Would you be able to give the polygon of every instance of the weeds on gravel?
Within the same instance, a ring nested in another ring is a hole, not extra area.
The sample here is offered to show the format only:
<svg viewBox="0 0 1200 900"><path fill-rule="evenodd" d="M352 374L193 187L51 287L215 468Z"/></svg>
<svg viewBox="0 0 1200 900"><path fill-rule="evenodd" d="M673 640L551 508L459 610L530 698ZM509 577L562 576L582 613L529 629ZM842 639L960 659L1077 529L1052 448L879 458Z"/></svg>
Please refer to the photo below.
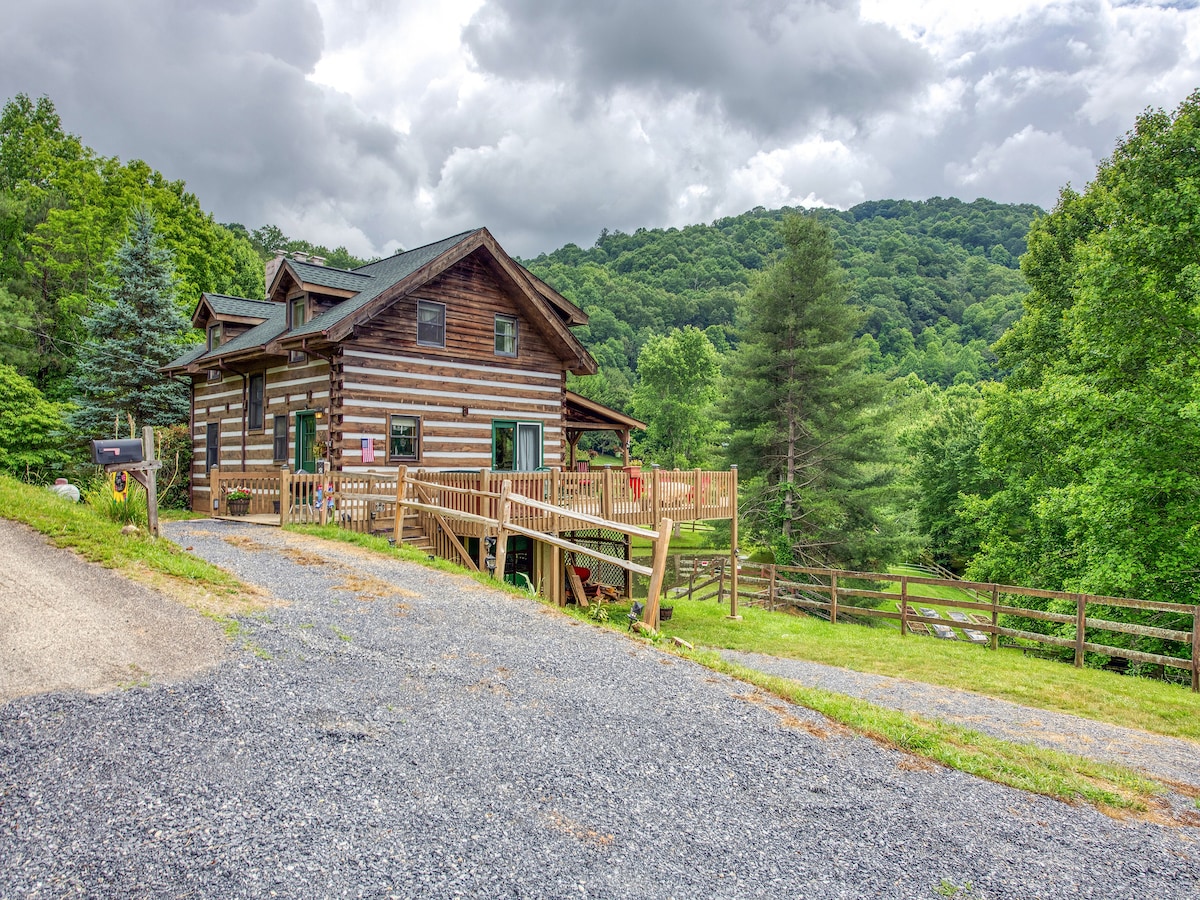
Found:
<svg viewBox="0 0 1200 900"><path fill-rule="evenodd" d="M1200 741L1200 696L1175 685L1093 669L1075 669L1057 662L1025 656L1014 650L993 651L961 643L916 636L903 637L887 629L845 624L834 625L814 618L748 607L741 608L742 622L725 619L729 607L711 602L676 600L673 618L663 624L664 635L681 637L698 646L745 651L834 665L866 673L902 677L929 684L967 690L1027 706L1066 713L1163 735Z"/></svg>
<svg viewBox="0 0 1200 900"><path fill-rule="evenodd" d="M386 538L354 532L332 525L289 525L283 530L357 546L378 553L411 562L440 571L468 577L492 589L501 590L512 595L530 599L529 592L506 582L501 582L484 573L473 572L458 564L425 553L409 546L396 547L391 545Z"/></svg>
<svg viewBox="0 0 1200 900"><path fill-rule="evenodd" d="M1165 788L1125 768L1047 749L1004 741L961 726L874 705L859 699L803 685L728 662L712 651L679 652L711 669L756 686L786 700L802 705L877 741L985 779L1067 802L1085 801L1103 810L1146 813L1151 800L1165 793Z"/></svg>

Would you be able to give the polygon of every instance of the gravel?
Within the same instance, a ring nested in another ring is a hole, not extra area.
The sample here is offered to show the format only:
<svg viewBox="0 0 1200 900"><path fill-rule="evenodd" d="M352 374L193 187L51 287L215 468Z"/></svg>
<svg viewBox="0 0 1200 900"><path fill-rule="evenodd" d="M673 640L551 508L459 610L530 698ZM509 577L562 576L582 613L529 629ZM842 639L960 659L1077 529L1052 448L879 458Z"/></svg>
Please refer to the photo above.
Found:
<svg viewBox="0 0 1200 900"><path fill-rule="evenodd" d="M866 699L877 704L954 723L1007 740L1033 744L1133 768L1154 778L1200 788L1200 744L1050 711L1031 708L969 692L911 681L903 678L879 676L811 662L724 650L722 656L732 662L807 685Z"/></svg>
<svg viewBox="0 0 1200 900"><path fill-rule="evenodd" d="M270 529L235 523L199 521L168 525L169 537L275 595L280 603L244 620L238 649L198 677L101 695L61 692L21 698L0 706L0 897L859 897L932 898L955 890L961 898L1200 897L1199 830L1118 820L929 765L845 732L817 715L644 645L455 576Z"/></svg>

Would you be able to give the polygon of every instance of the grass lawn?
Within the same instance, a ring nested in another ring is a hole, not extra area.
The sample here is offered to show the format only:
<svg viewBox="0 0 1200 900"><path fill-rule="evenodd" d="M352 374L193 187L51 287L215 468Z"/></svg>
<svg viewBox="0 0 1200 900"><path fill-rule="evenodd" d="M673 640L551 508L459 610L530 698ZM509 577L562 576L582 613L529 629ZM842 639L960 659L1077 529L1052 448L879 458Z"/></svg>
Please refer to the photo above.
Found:
<svg viewBox="0 0 1200 900"><path fill-rule="evenodd" d="M8 476L0 475L0 517L20 522L43 534L56 546L73 550L84 558L166 593L206 614L223 621L228 615L254 611L261 603L230 574L181 549L170 541L152 539L144 530L136 535L123 535L119 524L102 515L87 504L69 502L40 487L28 485Z"/></svg>
<svg viewBox="0 0 1200 900"><path fill-rule="evenodd" d="M726 619L728 608L709 601L675 600L673 618L663 624L663 634L680 637L698 646L755 652L828 664L863 672L907 678L916 681L973 691L1032 707L1082 716L1118 725L1136 727L1154 733L1200 741L1200 695L1176 685L1094 669L1077 669L1065 664L1023 655L1019 650L991 650L969 644L913 635L903 637L894 629L843 624L833 625L815 618L742 607L743 622Z"/></svg>

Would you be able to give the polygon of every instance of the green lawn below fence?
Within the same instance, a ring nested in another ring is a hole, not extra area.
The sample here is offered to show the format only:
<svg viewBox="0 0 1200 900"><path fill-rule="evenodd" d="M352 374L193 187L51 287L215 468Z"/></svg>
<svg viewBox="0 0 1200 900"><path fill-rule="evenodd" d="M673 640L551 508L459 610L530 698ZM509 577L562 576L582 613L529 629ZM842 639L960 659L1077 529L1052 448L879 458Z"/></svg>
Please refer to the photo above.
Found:
<svg viewBox="0 0 1200 900"><path fill-rule="evenodd" d="M811 661L867 673L896 677L975 692L1035 708L1067 713L1122 726L1136 727L1157 734L1200 741L1200 696L1180 686L1093 669L1078 669L1055 661L1026 656L1018 649L993 650L965 643L915 635L901 636L896 629L830 623L810 616L741 607L742 622L728 620L728 602L667 600L674 610L671 620L661 623L664 636L677 636L699 647L737 650ZM608 607L612 620L623 623L629 606L618 604Z"/></svg>

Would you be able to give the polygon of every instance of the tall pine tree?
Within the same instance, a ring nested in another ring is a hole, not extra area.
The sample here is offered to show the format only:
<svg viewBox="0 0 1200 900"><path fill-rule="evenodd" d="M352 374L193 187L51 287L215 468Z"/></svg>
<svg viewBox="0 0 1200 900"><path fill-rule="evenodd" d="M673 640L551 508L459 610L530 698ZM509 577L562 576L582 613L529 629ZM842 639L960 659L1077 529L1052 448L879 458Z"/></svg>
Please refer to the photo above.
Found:
<svg viewBox="0 0 1200 900"><path fill-rule="evenodd" d="M757 282L740 311L741 341L730 367L727 412L734 432L730 442L730 457L748 477L744 518L752 535L773 547L776 561L872 568L892 555L891 528L880 519L881 493L892 478L892 468L884 458L885 431L881 422L882 378L864 371L864 351L853 341L859 315L849 304L829 231L814 217L791 217L780 224L786 254Z"/></svg>
<svg viewBox="0 0 1200 900"><path fill-rule="evenodd" d="M187 386L160 373L158 369L178 356L190 330L174 301L175 291L171 253L160 245L152 214L143 205L134 209L128 236L109 264L110 287L108 300L83 321L88 336L79 357L75 380L77 408L72 415L72 425L84 435L103 436L112 433L115 421L125 423L130 416L136 425L166 426L188 420L189 398Z"/></svg>

